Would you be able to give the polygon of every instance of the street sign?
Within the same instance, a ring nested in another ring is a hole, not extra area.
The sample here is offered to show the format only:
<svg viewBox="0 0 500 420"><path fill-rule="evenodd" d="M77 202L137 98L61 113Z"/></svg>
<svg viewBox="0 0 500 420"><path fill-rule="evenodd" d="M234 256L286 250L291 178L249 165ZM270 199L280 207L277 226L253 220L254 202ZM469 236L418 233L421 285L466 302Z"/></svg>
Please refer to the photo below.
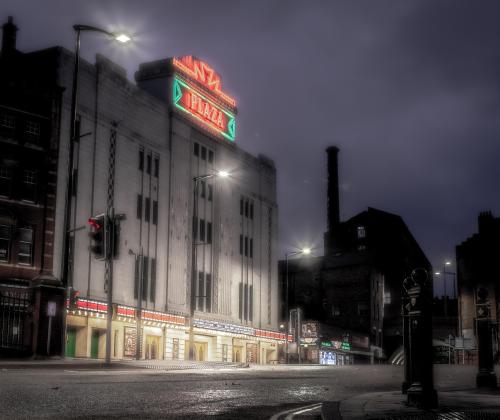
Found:
<svg viewBox="0 0 500 420"><path fill-rule="evenodd" d="M48 301L50 302L47 302L47 309L46 313L48 317L52 317L56 316L56 309L57 307L56 302L52 301Z"/></svg>

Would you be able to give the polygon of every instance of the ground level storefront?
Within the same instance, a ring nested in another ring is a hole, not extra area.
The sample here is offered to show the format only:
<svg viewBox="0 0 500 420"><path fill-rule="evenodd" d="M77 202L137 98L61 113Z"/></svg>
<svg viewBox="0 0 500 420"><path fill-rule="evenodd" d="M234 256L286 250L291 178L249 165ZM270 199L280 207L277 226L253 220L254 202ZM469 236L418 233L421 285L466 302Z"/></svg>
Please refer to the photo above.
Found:
<svg viewBox="0 0 500 420"><path fill-rule="evenodd" d="M186 317L142 309L140 319L135 308L118 305L113 310L111 341L111 358L118 359L184 360L189 360L189 329ZM201 320L195 319L193 331L194 335L194 360L202 361L241 362L261 364L275 363L278 357L278 345L284 342L284 334L276 332L214 321ZM73 357L105 358L106 344L107 304L86 299L79 299L75 306L68 310L66 322L66 356Z"/></svg>

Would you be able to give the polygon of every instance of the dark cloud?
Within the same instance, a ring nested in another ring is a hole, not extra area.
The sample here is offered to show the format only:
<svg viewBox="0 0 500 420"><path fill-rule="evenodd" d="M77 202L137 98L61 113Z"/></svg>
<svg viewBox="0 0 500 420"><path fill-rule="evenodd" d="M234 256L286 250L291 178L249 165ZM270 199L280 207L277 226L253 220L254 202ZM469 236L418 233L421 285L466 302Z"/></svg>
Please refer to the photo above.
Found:
<svg viewBox="0 0 500 420"><path fill-rule="evenodd" d="M125 66L131 77L140 62L176 55L194 54L207 60L221 73L225 89L239 100L238 144L252 153L264 153L275 159L278 169L281 236L281 250L314 241L320 246L326 225L326 162L324 149L333 143L340 146L342 218L347 218L370 205L397 213L403 217L433 263L439 266L445 257L453 257L455 245L475 231L476 216L480 210L490 209L500 215L500 195L498 190L500 146L500 50L497 43L500 38L500 2L484 0L476 2L458 0L302 1L289 0L233 1L126 1L46 2L6 0L5 14L13 14L21 27L19 43L21 48L28 50L60 44L72 49L71 25L78 22L114 28L132 28L138 37L135 49L126 53L87 33L82 46L83 55L90 61L98 50Z"/></svg>

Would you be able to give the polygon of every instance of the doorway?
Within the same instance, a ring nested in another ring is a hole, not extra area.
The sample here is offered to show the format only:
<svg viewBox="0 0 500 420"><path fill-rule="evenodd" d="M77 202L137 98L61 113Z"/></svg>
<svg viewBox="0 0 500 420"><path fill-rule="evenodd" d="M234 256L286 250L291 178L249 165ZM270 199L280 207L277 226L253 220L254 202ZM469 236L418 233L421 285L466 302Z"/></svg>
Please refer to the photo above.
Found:
<svg viewBox="0 0 500 420"><path fill-rule="evenodd" d="M242 361L242 357L243 347L241 346L233 346L233 361L236 362L240 363Z"/></svg>
<svg viewBox="0 0 500 420"><path fill-rule="evenodd" d="M92 329L91 338L91 358L95 358L95 359L99 358L99 344L101 333L102 332L98 329Z"/></svg>
<svg viewBox="0 0 500 420"><path fill-rule="evenodd" d="M68 328L67 330L66 343L66 356L69 357L75 357L76 353L76 329L74 328Z"/></svg>
<svg viewBox="0 0 500 420"><path fill-rule="evenodd" d="M147 335L146 338L146 349L145 358L148 359L153 360L158 359L159 347L159 337L157 336Z"/></svg>

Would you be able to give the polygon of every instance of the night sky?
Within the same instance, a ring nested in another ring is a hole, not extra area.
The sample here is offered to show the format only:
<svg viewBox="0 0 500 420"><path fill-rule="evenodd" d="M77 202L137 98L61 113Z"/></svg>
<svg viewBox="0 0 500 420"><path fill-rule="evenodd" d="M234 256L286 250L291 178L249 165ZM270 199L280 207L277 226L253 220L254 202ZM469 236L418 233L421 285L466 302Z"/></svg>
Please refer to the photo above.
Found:
<svg viewBox="0 0 500 420"><path fill-rule="evenodd" d="M59 44L73 50L73 24L89 24L112 30L127 29L136 36L134 45L124 49L99 35L87 33L82 38L82 56L93 62L98 51L125 67L131 80L140 62L191 54L205 60L221 74L223 89L238 100L237 144L251 153L262 153L274 159L278 169L278 197L280 209L280 249L282 254L295 247L310 245L322 248L322 235L326 228L326 146L340 146L341 218L346 219L370 206L401 215L437 270L446 258L454 258L454 246L476 231L478 211L490 210L500 217L500 1L423 0L311 1L272 0L250 1L38 1L2 0L2 22L11 14L19 27L18 48L26 52Z"/></svg>

